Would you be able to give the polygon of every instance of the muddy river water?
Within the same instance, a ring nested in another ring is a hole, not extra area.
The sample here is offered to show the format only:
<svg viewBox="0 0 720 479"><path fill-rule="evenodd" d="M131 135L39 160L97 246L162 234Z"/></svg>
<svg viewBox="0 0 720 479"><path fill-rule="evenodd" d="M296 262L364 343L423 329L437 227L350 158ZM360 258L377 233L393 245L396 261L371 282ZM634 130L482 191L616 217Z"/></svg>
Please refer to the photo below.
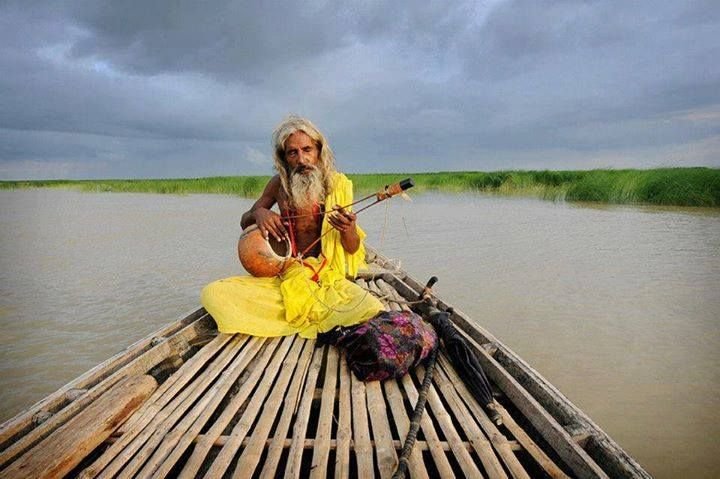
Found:
<svg viewBox="0 0 720 479"><path fill-rule="evenodd" d="M720 290L720 210L586 205L463 194L416 194L411 203L396 199L362 213L360 220L370 242L418 279L438 275L437 293L476 320L535 367L658 478L717 477L720 473ZM200 288L213 279L242 273L234 251L241 217L252 201L213 194L183 196L73 192L65 189L0 191L0 422L5 420L138 339L197 307Z"/></svg>

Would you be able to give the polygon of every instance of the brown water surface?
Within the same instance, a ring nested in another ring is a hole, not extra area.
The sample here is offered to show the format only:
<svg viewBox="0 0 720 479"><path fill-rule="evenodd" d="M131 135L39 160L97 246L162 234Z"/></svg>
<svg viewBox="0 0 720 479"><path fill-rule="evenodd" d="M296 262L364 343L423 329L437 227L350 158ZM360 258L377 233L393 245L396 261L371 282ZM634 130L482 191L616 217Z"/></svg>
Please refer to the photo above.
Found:
<svg viewBox="0 0 720 479"><path fill-rule="evenodd" d="M476 195L423 194L410 203L396 199L362 213L360 220L372 243L420 280L437 274L439 294L472 317L529 362L598 423L656 477L717 477L720 471L717 443L720 427L720 210L578 205ZM210 280L242 272L234 252L241 214L252 201L213 195L177 196L103 193L95 194L51 189L0 191L0 421L7 419L136 340L197 307L199 290Z"/></svg>

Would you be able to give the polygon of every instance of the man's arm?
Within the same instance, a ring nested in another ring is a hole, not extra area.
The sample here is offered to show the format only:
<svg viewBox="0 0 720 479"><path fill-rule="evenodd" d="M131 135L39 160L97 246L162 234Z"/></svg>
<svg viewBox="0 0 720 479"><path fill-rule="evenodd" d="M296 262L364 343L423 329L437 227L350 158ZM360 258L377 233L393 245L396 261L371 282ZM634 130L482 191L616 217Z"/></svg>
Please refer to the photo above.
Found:
<svg viewBox="0 0 720 479"><path fill-rule="evenodd" d="M241 227L244 229L253 224L257 224L262 234L267 238L270 233L279 241L287 235L287 231L282 222L281 216L270 210L276 202L280 187L280 181L279 176L274 176L268 183L260 197L247 212L242 215L241 222Z"/></svg>

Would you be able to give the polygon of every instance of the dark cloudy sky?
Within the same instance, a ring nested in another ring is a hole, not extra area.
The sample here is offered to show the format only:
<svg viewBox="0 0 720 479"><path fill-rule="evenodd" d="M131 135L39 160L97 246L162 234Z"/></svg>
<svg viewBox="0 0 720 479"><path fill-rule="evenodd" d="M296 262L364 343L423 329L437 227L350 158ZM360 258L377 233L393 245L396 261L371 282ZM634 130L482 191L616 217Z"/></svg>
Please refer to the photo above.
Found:
<svg viewBox="0 0 720 479"><path fill-rule="evenodd" d="M329 137L341 169L348 172L586 168L720 165L720 1L703 1L392 1L335 2L143 0L31 1L0 1L0 179L33 178L179 177L271 173L270 131L288 112L309 116Z"/></svg>

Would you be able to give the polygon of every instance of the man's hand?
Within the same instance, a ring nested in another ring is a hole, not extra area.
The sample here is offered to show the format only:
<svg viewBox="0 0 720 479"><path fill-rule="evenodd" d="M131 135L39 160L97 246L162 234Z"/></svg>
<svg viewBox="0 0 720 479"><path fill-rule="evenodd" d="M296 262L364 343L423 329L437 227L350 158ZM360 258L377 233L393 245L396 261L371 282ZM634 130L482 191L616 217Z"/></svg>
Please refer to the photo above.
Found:
<svg viewBox="0 0 720 479"><path fill-rule="evenodd" d="M258 207L253 212L255 222L265 238L268 238L269 234L272 234L277 241L281 241L289 235L280 215L266 208Z"/></svg>
<svg viewBox="0 0 720 479"><path fill-rule="evenodd" d="M360 245L360 239L357 232L356 223L356 214L349 211L345 211L342 207L336 207L326 216L331 226L340 232L340 237L343 247L348 253L352 254L356 252Z"/></svg>
<svg viewBox="0 0 720 479"><path fill-rule="evenodd" d="M341 207L337 207L328 214L328 221L334 228L343 233L355 232L356 224L356 216L353 212L346 211Z"/></svg>

